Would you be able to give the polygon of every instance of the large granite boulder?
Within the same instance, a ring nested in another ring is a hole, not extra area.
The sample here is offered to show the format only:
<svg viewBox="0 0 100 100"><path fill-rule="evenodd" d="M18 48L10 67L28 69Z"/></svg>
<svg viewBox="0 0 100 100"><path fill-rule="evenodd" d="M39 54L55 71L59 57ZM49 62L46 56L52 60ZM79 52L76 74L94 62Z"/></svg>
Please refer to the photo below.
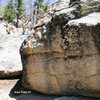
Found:
<svg viewBox="0 0 100 100"><path fill-rule="evenodd" d="M27 36L22 35L21 32L17 31L17 30L14 26L7 24L4 22L0 22L0 78L4 78L13 77L21 76L22 72L22 65L20 57L20 55L19 51L20 45L26 37ZM8 25L10 26L10 34L8 34L7 29L5 26Z"/></svg>
<svg viewBox="0 0 100 100"><path fill-rule="evenodd" d="M59 95L83 95L88 96L99 97L100 99L100 62L99 64L100 58L100 45L99 47L100 41L100 13L95 11L98 11L98 7L99 3L95 5L94 9L89 6L85 4L88 4L82 1L70 6L68 4L66 8L58 9L54 12L53 13L53 9L51 12L46 18L45 22L42 24L39 22L35 28L35 32L24 41L20 49L23 67L23 76L22 80L23 82L23 86L32 90L38 91L42 93L48 94ZM82 7L86 5L87 7L90 11L86 12L83 13L82 9ZM60 4L58 1L58 4L53 5L52 9L58 7ZM61 1L64 2L66 1Z"/></svg>

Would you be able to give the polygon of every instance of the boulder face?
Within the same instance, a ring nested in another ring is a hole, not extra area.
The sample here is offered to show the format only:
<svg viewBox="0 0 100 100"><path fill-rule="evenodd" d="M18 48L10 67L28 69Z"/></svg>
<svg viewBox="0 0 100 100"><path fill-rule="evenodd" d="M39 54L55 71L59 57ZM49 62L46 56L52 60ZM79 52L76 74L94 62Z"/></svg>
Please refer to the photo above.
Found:
<svg viewBox="0 0 100 100"><path fill-rule="evenodd" d="M35 27L35 31L35 33L27 38L23 43L20 49L23 67L23 86L32 90L47 94L60 95L83 95L88 96L99 97L100 99L100 62L99 64L100 58L100 45L99 47L100 41L100 22L99 17L100 19L100 13L98 12L94 12L93 8L90 12L85 13L86 16L82 15L78 9L77 10L78 5L83 7L84 3L79 2L79 3L75 5L68 8L62 8L60 11L58 10L52 14L47 17L48 21L47 21L42 25ZM36 36L40 33L43 37ZM36 30L39 29L41 30L38 33ZM80 15L77 17L78 13ZM77 14L75 13L78 12ZM94 21L91 20L96 20Z"/></svg>
<svg viewBox="0 0 100 100"><path fill-rule="evenodd" d="M25 35L21 35L23 34L19 31L13 26L2 21L1 23L0 21L0 78L9 78L14 77L21 76L22 72L22 65L20 57L20 55L19 51L20 45L26 37ZM6 25L7 26L10 26L10 34L8 34L7 29Z"/></svg>

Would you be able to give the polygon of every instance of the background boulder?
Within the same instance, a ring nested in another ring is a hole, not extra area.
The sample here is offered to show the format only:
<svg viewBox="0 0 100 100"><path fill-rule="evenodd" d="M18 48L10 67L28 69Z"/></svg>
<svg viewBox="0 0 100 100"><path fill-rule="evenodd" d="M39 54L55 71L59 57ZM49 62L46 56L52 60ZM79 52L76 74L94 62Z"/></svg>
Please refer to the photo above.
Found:
<svg viewBox="0 0 100 100"><path fill-rule="evenodd" d="M22 67L19 51L20 45L25 38L27 36L23 35L22 34L22 33L15 28L15 27L4 22L1 22L0 25L0 78L4 78L11 77L20 76L22 73ZM9 26L10 27L9 30L9 35L7 30L8 28L5 26Z"/></svg>

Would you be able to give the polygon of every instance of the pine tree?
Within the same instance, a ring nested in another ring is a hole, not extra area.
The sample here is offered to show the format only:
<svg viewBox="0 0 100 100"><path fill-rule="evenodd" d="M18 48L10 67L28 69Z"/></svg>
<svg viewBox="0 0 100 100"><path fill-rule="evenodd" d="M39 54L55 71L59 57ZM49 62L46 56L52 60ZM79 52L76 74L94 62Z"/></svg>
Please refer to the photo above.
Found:
<svg viewBox="0 0 100 100"><path fill-rule="evenodd" d="M48 0L48 1L44 3L42 2L38 2L38 5L40 9L39 10L39 16L43 17L42 16L47 12L49 5L49 1L51 0Z"/></svg>
<svg viewBox="0 0 100 100"><path fill-rule="evenodd" d="M13 6L13 2L12 1L14 0L10 0L6 6L4 12L4 17L3 15L4 19L5 20L9 22L13 23L15 18L16 18L16 14Z"/></svg>
<svg viewBox="0 0 100 100"><path fill-rule="evenodd" d="M48 8L49 2L49 0L48 0L45 4L43 0L36 0L34 4L34 27L36 24L39 16L43 16L44 14L44 12L45 14Z"/></svg>
<svg viewBox="0 0 100 100"><path fill-rule="evenodd" d="M25 8L23 3L22 0L15 0L15 3L14 3L16 10L16 16L17 22L16 23L16 27L18 27L19 21L20 18L21 20L22 15L25 11Z"/></svg>
<svg viewBox="0 0 100 100"><path fill-rule="evenodd" d="M6 6L5 8L4 15L4 20L5 20L14 24L14 20L16 19L17 21L16 23L16 27L18 27L19 21L20 18L21 20L22 14L23 14L25 10L24 6L22 2L22 0L10 0Z"/></svg>

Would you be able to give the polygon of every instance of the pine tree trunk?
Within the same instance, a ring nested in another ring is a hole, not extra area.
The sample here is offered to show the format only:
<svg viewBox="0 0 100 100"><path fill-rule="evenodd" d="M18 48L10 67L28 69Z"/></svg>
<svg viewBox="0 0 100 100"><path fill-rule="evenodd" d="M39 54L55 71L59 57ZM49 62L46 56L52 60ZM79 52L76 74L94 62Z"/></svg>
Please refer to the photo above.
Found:
<svg viewBox="0 0 100 100"><path fill-rule="evenodd" d="M34 28L36 24L38 19L38 14L39 6L35 5L34 10ZM38 0L34 1L37 2L38 2Z"/></svg>
<svg viewBox="0 0 100 100"><path fill-rule="evenodd" d="M33 27L33 5L32 0L30 0L30 13L31 25L31 30Z"/></svg>
<svg viewBox="0 0 100 100"><path fill-rule="evenodd" d="M36 25L38 18L38 11L39 7L37 6L36 5L34 12L34 27Z"/></svg>
<svg viewBox="0 0 100 100"><path fill-rule="evenodd" d="M0 0L0 9L2 5L2 0Z"/></svg>
<svg viewBox="0 0 100 100"><path fill-rule="evenodd" d="M16 27L18 27L19 21L19 15L21 3L21 0L16 0L18 1L18 5L17 12L18 10L17 16L16 14L17 20Z"/></svg>

